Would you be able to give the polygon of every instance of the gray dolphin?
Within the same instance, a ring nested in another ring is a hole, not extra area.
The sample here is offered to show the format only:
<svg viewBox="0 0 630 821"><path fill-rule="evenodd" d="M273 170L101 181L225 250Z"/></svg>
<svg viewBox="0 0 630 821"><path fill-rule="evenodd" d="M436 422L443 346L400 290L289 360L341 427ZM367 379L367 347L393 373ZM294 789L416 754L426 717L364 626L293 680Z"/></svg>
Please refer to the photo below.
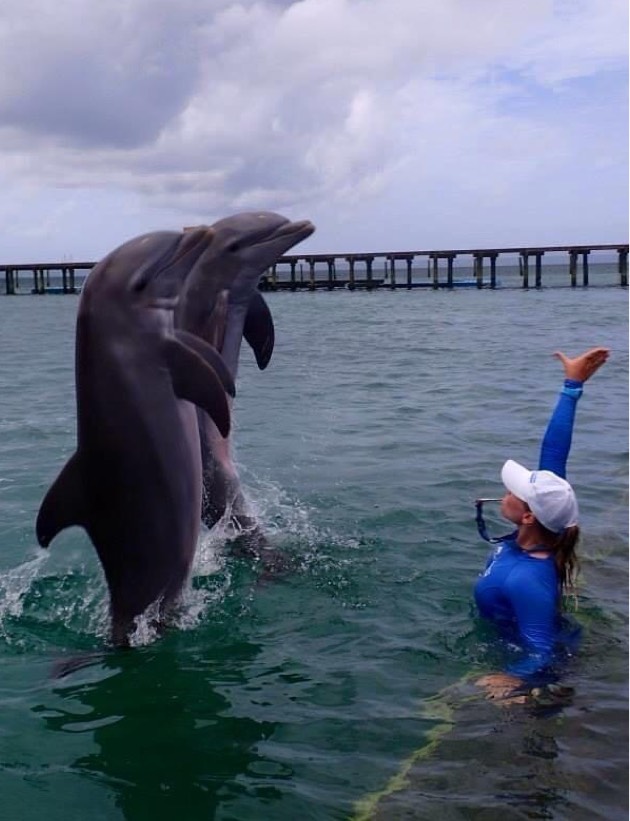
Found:
<svg viewBox="0 0 630 821"><path fill-rule="evenodd" d="M174 330L173 312L182 283L196 261L211 247L214 232L206 228L187 233L157 232L130 240L103 259L89 274L77 310L76 349L77 448L45 496L37 516L36 531L39 543L45 548L62 529L76 524L85 528L98 553L109 589L113 642L125 646L135 618L156 602L160 619L178 597L189 574L199 531L202 479L196 403L212 418L220 438L229 435L230 413L226 392L233 393L233 381L216 351L196 338L194 350L186 344L187 338Z"/></svg>
<svg viewBox="0 0 630 821"><path fill-rule="evenodd" d="M267 304L258 290L259 277L287 250L313 233L314 227L310 221L292 222L283 216L270 212L244 212L222 219L211 226L215 236L212 244L199 259L185 282L176 311L176 325L212 345L221 355L232 377L236 381L241 343L243 336L253 348L258 366L263 369L268 365L274 346L274 326ZM201 409L198 413L199 420L204 488L202 520L211 529L230 508L232 519L240 530L252 532L257 527L248 513L235 466L231 458L229 438L221 437L213 420Z"/></svg>

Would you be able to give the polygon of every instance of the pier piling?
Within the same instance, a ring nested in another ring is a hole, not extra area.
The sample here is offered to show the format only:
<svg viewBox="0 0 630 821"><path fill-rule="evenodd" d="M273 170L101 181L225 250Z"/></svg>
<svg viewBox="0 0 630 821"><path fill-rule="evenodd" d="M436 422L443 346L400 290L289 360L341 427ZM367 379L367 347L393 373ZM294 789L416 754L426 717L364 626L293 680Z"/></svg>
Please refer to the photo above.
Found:
<svg viewBox="0 0 630 821"><path fill-rule="evenodd" d="M433 269L433 288L437 290L439 287L439 259L438 255L433 255L432 259Z"/></svg>
<svg viewBox="0 0 630 821"><path fill-rule="evenodd" d="M496 289L496 262L498 255L497 253L493 253L489 255L490 265L490 285L491 289Z"/></svg>
<svg viewBox="0 0 630 821"><path fill-rule="evenodd" d="M373 274L372 269L374 258L373 256L365 257L366 266L367 288L370 292L373 288Z"/></svg>
<svg viewBox="0 0 630 821"><path fill-rule="evenodd" d="M448 254L447 257L447 287L452 290L453 287L453 271L455 254Z"/></svg>
<svg viewBox="0 0 630 821"><path fill-rule="evenodd" d="M589 277L588 256L591 251L582 251L583 269L583 287L587 287L589 283Z"/></svg>
<svg viewBox="0 0 630 821"><path fill-rule="evenodd" d="M334 288L336 276L335 267L335 262L334 257L330 257L326 260L328 268L328 290L333 290Z"/></svg>
<svg viewBox="0 0 630 821"><path fill-rule="evenodd" d="M354 269L355 263L355 257L347 257L346 260L349 266L349 281L348 286L349 290L355 290L355 273Z"/></svg>
<svg viewBox="0 0 630 821"><path fill-rule="evenodd" d="M15 284L14 273L12 268L7 268L5 272L5 279L6 295L15 295Z"/></svg>
<svg viewBox="0 0 630 821"><path fill-rule="evenodd" d="M534 253L535 261L535 288L542 288L542 258L544 254L544 251L537 251Z"/></svg>
<svg viewBox="0 0 630 821"><path fill-rule="evenodd" d="M578 252L574 250L569 250L569 267L570 283L573 288L577 286L577 266Z"/></svg>
<svg viewBox="0 0 630 821"><path fill-rule="evenodd" d="M618 269L620 277L620 284L623 288L628 286L628 248L620 248L618 251Z"/></svg>
<svg viewBox="0 0 630 821"><path fill-rule="evenodd" d="M483 254L479 253L475 253L473 256L473 276L476 282L476 287L480 290L483 286Z"/></svg>
<svg viewBox="0 0 630 821"><path fill-rule="evenodd" d="M520 252L520 257L522 262L521 266L522 282L522 289L529 289L529 252L526 250Z"/></svg>
<svg viewBox="0 0 630 821"><path fill-rule="evenodd" d="M388 259L389 263L390 287L393 291L396 287L396 277L395 256L391 254Z"/></svg>

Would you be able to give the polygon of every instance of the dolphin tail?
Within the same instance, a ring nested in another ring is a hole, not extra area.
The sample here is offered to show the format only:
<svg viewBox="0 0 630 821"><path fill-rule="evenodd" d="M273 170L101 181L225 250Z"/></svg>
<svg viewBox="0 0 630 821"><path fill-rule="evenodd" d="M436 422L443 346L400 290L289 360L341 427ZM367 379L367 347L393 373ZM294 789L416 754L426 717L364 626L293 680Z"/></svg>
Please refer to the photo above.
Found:
<svg viewBox="0 0 630 821"><path fill-rule="evenodd" d="M164 346L165 360L170 372L175 393L179 398L189 401L205 410L213 421L224 439L230 434L230 412L225 390L214 369L197 353L174 337L165 339Z"/></svg>
<svg viewBox="0 0 630 821"><path fill-rule="evenodd" d="M264 299L260 293L256 293L251 299L248 309L243 330L243 335L253 350L260 370L264 370L270 361L274 345L274 326L270 311Z"/></svg>
<svg viewBox="0 0 630 821"><path fill-rule="evenodd" d="M36 533L39 544L43 547L48 547L50 543L59 532L68 527L76 525L85 526L87 519L86 503L84 498L82 477L77 452L68 461L46 494L38 512L36 523Z"/></svg>

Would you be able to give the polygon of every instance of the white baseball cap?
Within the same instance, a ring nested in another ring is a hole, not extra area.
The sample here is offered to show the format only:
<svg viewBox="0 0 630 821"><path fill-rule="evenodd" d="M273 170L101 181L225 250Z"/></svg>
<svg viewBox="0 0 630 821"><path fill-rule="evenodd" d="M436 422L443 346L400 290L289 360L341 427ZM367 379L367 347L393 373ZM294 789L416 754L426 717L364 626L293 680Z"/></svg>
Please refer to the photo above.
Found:
<svg viewBox="0 0 630 821"><path fill-rule="evenodd" d="M538 521L546 528L554 533L559 533L568 527L577 525L579 516L577 500L571 485L564 479L549 470L531 471L511 459L504 464L501 473L501 479L506 488L518 498L527 504Z"/></svg>

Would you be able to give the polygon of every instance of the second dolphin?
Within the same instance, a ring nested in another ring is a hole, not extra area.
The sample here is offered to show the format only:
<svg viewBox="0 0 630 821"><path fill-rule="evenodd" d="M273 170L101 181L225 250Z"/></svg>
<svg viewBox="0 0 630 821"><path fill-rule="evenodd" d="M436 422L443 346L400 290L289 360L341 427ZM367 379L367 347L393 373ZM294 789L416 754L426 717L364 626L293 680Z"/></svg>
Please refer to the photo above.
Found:
<svg viewBox="0 0 630 821"><path fill-rule="evenodd" d="M212 345L221 355L232 377L236 381L242 337L252 346L260 370L268 365L274 346L274 328L270 311L257 286L262 274L293 246L313 233L314 227L310 221L292 222L280 215L270 212L244 212L222 219L211 226L214 236L212 244L199 259L186 280L176 312L176 327ZM202 521L210 529L229 511L237 530L251 533L257 530L256 524L248 512L231 454L229 439L223 439L210 415L199 408L198 412L204 489L202 508Z"/></svg>

